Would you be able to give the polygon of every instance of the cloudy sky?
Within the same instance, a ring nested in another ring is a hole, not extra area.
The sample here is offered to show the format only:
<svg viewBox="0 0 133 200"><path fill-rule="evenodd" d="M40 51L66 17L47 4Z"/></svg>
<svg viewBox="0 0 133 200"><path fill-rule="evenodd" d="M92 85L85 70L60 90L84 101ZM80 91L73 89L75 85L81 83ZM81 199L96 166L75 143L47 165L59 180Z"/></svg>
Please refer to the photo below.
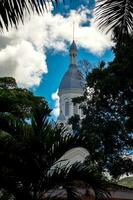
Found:
<svg viewBox="0 0 133 200"><path fill-rule="evenodd" d="M92 9L94 1L89 1L79 0L78 3L65 4L65 5L60 4L57 8L53 8L49 3L49 11L44 13L41 17L36 14L30 16L26 16L24 25L20 24L17 30L12 28L7 32L1 33L0 38L0 76L11 76L15 78L19 86L27 88L34 92L35 95L44 96L48 102L50 107L54 108L53 113L56 117L59 111L58 106L59 105L58 100L57 91L62 77L64 73L68 68L69 64L69 48L73 38L73 21L75 25L75 39L78 49L78 60L86 59L94 66L103 59L105 62L112 60L113 56L110 48L113 44L111 41L110 36L98 30L95 20L95 16Z"/></svg>

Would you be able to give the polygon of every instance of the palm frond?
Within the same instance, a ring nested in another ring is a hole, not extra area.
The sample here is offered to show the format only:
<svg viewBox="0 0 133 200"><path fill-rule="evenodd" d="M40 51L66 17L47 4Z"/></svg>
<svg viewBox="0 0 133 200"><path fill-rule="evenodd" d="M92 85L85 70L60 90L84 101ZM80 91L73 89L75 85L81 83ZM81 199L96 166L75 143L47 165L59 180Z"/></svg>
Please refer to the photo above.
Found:
<svg viewBox="0 0 133 200"><path fill-rule="evenodd" d="M8 30L11 25L11 27L13 26L17 27L19 22L21 21L23 24L24 20L24 16L25 12L28 12L29 14L32 12L37 12L38 14L42 14L43 12L48 10L48 3L57 4L58 2L58 0L53 0L49 1L45 0L10 0L1 0L0 3L0 28L2 31L5 27Z"/></svg>
<svg viewBox="0 0 133 200"><path fill-rule="evenodd" d="M119 33L122 34L128 34L133 32L133 1L131 0L97 0L96 9L96 21L98 21L99 27L99 28L104 29L108 32L111 30L115 30L115 28L119 28Z"/></svg>
<svg viewBox="0 0 133 200"><path fill-rule="evenodd" d="M83 163L81 163L77 162L72 165L68 165L55 168L52 172L48 174L45 179L44 184L48 191L54 192L54 195L52 194L57 200L59 197L55 195L59 193L56 192L56 189L58 192L60 187L61 189L59 195L60 197L61 195L61 191L63 196L64 195L63 190L65 190L67 195L67 197L74 197L69 199L81 199L81 194L79 193L80 189L85 189L87 194L85 195L91 195L89 194L89 190L91 187L93 191L97 200L101 199L108 198L110 197L110 193L108 192L108 188L109 184L107 182L105 178L102 174L98 172L96 167L94 165L93 169L92 166L86 165Z"/></svg>

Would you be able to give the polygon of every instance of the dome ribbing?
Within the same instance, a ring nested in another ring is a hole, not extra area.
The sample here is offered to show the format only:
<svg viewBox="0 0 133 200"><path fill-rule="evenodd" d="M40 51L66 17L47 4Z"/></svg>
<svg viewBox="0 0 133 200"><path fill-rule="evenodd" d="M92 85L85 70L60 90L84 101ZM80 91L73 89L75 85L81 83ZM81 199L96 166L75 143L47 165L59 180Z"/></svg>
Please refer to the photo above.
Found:
<svg viewBox="0 0 133 200"><path fill-rule="evenodd" d="M79 90L77 91L82 90L83 92L83 81L84 81L81 73L78 69L77 67L76 60L77 53L77 49L75 41L73 41L70 47L70 64L69 68L64 75L61 81L59 88L59 94L66 91L67 89L67 91L76 90L74 91Z"/></svg>
<svg viewBox="0 0 133 200"><path fill-rule="evenodd" d="M77 89L81 90L79 89L83 90L82 85L83 87L83 78L81 72L78 70L76 65L70 65L69 69L67 71L64 75L60 84L59 89L59 93L64 91L65 90L72 90Z"/></svg>

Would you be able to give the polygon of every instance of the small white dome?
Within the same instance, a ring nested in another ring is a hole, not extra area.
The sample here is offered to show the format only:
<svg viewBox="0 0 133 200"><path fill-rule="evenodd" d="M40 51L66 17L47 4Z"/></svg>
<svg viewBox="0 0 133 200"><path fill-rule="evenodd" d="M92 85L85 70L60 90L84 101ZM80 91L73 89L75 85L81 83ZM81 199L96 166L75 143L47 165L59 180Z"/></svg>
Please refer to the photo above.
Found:
<svg viewBox="0 0 133 200"><path fill-rule="evenodd" d="M64 75L60 84L59 89L59 93L65 91L63 90L68 90L79 89L83 90L83 78L81 72L78 70L76 65L70 65L69 69L67 71Z"/></svg>

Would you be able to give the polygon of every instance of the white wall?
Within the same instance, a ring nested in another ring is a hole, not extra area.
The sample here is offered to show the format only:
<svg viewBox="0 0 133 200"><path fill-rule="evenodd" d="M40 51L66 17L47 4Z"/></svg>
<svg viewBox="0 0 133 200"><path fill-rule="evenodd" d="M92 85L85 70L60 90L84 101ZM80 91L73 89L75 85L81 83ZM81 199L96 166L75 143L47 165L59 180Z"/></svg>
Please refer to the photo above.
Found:
<svg viewBox="0 0 133 200"><path fill-rule="evenodd" d="M68 119L74 115L75 114L77 113L74 113L74 105L72 101L73 98L82 96L83 95L83 91L79 90L75 91L76 90L69 90L71 91L67 91L61 94L60 93L60 98L59 102L60 106L60 114L62 110L62 112L66 119L65 123L67 123ZM65 109L65 103L68 102L69 102L69 114L70 115L66 116ZM77 114L81 117L81 109L79 109L79 105L76 106L78 106L78 110Z"/></svg>

